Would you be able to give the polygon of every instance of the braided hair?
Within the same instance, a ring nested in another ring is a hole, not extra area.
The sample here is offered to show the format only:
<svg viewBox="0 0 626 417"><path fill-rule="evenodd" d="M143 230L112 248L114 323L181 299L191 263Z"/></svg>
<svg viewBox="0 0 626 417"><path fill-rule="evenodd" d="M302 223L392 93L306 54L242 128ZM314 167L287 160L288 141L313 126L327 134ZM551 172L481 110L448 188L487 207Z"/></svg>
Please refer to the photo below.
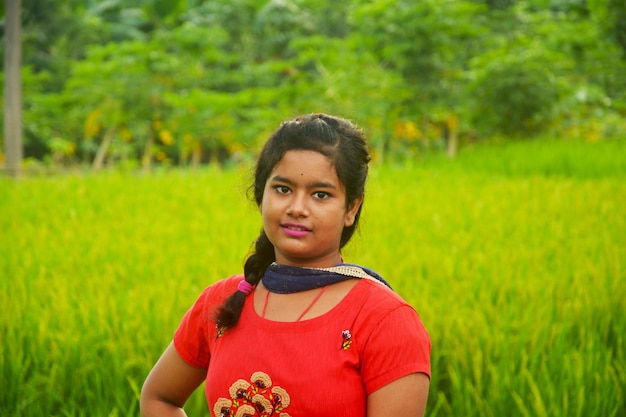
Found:
<svg viewBox="0 0 626 417"><path fill-rule="evenodd" d="M296 117L283 123L270 137L262 149L256 165L254 181L249 190L257 206L261 204L266 182L274 168L288 150L303 150L319 152L331 160L336 171L339 180L346 189L346 207L363 194L368 173L368 165L371 159L362 130L350 121L342 118L321 113L315 113ZM244 265L245 280L252 285L257 285L267 269L275 260L274 247L263 230L255 241L254 250L247 259ZM218 310L216 318L219 327L233 328L239 320L246 296L243 292L238 290L230 296ZM344 247L354 234L360 217L361 207L358 208L353 225L344 227L341 235L340 248Z"/></svg>

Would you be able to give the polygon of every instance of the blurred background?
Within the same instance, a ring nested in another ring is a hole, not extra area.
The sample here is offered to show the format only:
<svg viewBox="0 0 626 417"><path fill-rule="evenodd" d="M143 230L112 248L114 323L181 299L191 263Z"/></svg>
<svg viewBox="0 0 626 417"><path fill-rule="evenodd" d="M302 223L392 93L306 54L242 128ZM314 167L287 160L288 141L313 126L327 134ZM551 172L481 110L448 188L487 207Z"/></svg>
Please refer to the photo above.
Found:
<svg viewBox="0 0 626 417"><path fill-rule="evenodd" d="M0 417L98 417L137 416L139 394L144 378L170 340L183 315L206 285L239 271L261 226L258 210L245 196L257 150L279 123L298 114L320 111L350 118L365 129L374 157L360 229L341 255L380 272L419 313L433 339L431 387L426 415L433 417L626 417L626 8L625 0L6 0L2 4L2 82L0 171L24 177L18 182L0 174ZM199 389L185 406L190 416L209 415L203 391Z"/></svg>
<svg viewBox="0 0 626 417"><path fill-rule="evenodd" d="M454 155L464 146L494 139L572 138L593 141L625 136L626 122L626 3L622 0L341 0L40 0L21 0L23 111L23 149L27 167L77 165L99 168L113 165L149 167L153 164L182 165L234 161L249 157L277 123L296 114L321 111L352 118L366 129L378 158L417 158L431 150Z"/></svg>

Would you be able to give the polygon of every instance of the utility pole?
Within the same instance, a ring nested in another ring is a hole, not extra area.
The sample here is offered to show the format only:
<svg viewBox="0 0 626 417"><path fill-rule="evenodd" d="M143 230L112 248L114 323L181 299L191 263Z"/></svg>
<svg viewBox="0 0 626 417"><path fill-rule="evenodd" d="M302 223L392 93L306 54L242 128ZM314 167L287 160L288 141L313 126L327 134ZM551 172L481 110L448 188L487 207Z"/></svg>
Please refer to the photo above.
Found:
<svg viewBox="0 0 626 417"><path fill-rule="evenodd" d="M6 174L16 178L21 176L21 168L23 157L22 130L23 132L22 116L21 47L21 0L5 0L5 37L4 70L5 79L4 92L4 142Z"/></svg>

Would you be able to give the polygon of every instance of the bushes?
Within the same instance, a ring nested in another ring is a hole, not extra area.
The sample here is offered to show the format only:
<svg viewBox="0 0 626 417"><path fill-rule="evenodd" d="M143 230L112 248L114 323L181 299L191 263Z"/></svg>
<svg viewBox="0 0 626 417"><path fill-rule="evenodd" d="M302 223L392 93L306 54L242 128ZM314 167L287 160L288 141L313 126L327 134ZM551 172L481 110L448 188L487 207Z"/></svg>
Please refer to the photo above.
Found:
<svg viewBox="0 0 626 417"><path fill-rule="evenodd" d="M72 0L72 8L48 8L58 19L31 12L26 26L27 51L44 47L35 34L50 33L45 45L46 65L26 54L24 71L26 156L59 161L59 138L72 144L61 151L64 163L114 164L121 161L148 166L152 163L179 164L210 160L217 151L229 155L255 152L257 143L279 122L300 112L326 111L352 118L366 129L381 158L385 151L401 157L423 152L423 143L393 136L394 127L404 123L420 126L449 125L448 120L457 120L453 135L481 138L506 135L626 135L622 122L626 109L625 62L615 37L618 26L606 24L609 2L597 0L587 7L536 0L527 2L425 1L420 2L383 0L342 2L340 7L329 0L299 0L256 2L251 0L187 1L156 2L114 1L90 8L80 0ZM581 90L593 92L594 100L579 100ZM56 27L54 21L69 21L67 29ZM450 141L443 128L440 141Z"/></svg>
<svg viewBox="0 0 626 417"><path fill-rule="evenodd" d="M532 50L518 50L518 54L496 52L487 54L480 59L481 65L476 72L476 77L470 86L470 95L474 104L472 120L479 130L495 134L522 137L535 135L545 129L551 122L556 106L562 95L560 79L550 67L550 57Z"/></svg>

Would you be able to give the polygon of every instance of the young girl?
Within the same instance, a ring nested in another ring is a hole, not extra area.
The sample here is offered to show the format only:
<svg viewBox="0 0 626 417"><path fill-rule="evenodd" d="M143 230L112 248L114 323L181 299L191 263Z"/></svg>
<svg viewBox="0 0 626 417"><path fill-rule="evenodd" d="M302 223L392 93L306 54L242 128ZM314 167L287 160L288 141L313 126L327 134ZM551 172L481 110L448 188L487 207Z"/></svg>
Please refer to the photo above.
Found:
<svg viewBox="0 0 626 417"><path fill-rule="evenodd" d="M343 263L340 251L352 236L359 220L370 158L362 132L348 120L323 114L311 114L283 123L268 140L259 157L252 189L262 217L263 228L252 253L244 264L244 275L235 275L208 287L182 319L173 339L146 379L141 394L141 412L143 416L185 416L183 406L193 391L206 379L206 396L212 416L351 417L414 417L423 415L428 393L430 373L430 339L415 310L398 296L378 274L364 267Z"/></svg>

